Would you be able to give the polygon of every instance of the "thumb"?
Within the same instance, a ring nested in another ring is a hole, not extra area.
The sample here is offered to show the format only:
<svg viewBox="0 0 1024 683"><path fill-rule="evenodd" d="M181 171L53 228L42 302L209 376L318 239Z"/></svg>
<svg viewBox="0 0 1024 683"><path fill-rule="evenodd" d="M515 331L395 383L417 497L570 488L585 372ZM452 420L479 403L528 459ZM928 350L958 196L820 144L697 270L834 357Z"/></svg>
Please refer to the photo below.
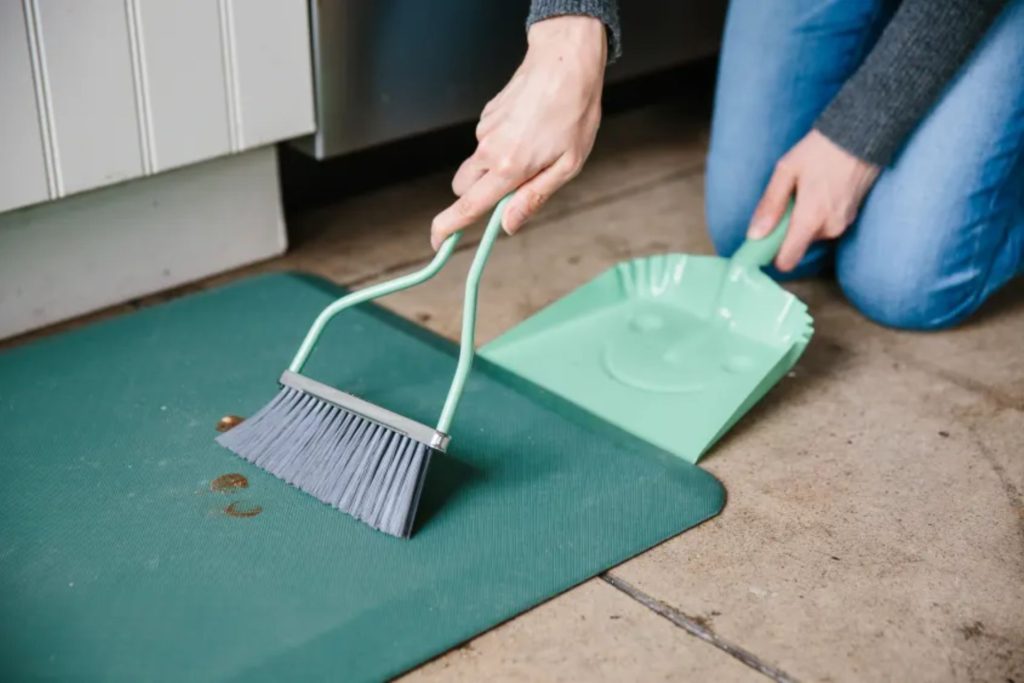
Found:
<svg viewBox="0 0 1024 683"><path fill-rule="evenodd" d="M749 227L747 236L752 239L758 239L768 236L782 218L787 207L796 184L796 175L784 167L777 166L761 199L756 207Z"/></svg>

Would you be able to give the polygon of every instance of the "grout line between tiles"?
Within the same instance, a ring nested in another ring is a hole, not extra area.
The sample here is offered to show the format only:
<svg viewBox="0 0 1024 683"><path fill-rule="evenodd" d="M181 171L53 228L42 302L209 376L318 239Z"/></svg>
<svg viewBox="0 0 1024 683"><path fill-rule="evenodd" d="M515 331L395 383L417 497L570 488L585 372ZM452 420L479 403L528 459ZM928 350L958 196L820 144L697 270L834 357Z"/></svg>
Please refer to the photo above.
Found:
<svg viewBox="0 0 1024 683"><path fill-rule="evenodd" d="M982 456L988 463L999 481L1005 493L1010 510L1015 517L1017 522L1016 526L1023 550L1024 548L1024 498L1022 498L1022 492L1016 485L1003 466L997 459L983 437L974 425L967 423L966 428L971 437Z"/></svg>
<svg viewBox="0 0 1024 683"><path fill-rule="evenodd" d="M751 668L778 683L796 683L796 679L781 670L766 663L749 651L722 638L706 627L677 609L651 596L627 582L607 572L599 576L607 583L681 629L721 650Z"/></svg>
<svg viewBox="0 0 1024 683"><path fill-rule="evenodd" d="M559 220L571 214L583 212L602 207L627 198L643 193L664 182L683 179L704 172L704 161L649 179L640 184L629 186L615 192L611 192L594 199L585 200L543 216L526 224L519 234ZM350 288L359 286L427 262L434 257L432 253L393 265L375 273L359 276L342 284ZM455 248L455 253L473 249L479 242L479 238L463 241Z"/></svg>

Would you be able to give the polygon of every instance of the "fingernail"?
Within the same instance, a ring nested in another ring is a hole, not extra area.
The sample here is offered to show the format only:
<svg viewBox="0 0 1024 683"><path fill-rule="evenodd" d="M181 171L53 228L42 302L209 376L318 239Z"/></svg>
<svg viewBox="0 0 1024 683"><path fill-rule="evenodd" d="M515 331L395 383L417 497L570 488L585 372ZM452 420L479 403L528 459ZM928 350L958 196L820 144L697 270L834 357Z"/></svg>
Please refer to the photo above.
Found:
<svg viewBox="0 0 1024 683"><path fill-rule="evenodd" d="M764 217L758 217L753 220L748 231L748 235L753 238L760 238L766 236L771 230L773 226L770 220Z"/></svg>
<svg viewBox="0 0 1024 683"><path fill-rule="evenodd" d="M527 220L527 216L521 211L514 208L509 208L507 215L507 221L503 224L503 228L507 234L512 235L518 231Z"/></svg>

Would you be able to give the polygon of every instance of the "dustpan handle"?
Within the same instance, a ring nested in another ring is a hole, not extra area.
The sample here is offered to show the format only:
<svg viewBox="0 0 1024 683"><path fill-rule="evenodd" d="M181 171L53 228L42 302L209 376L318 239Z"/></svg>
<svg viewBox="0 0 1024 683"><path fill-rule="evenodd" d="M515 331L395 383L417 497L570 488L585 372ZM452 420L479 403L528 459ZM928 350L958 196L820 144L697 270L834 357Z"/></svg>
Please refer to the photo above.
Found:
<svg viewBox="0 0 1024 683"><path fill-rule="evenodd" d="M423 268L407 275L350 293L324 308L313 323L289 366L290 372L299 373L315 346L326 325L339 313L358 304L416 286L435 276L447 262L461 237L461 232L457 232L448 237L443 243L430 263Z"/></svg>
<svg viewBox="0 0 1024 683"><path fill-rule="evenodd" d="M500 201L493 211L483 234L467 276L464 298L459 356L456 370L437 425L437 431L447 435L475 357L475 330L479 282L494 243L501 231L502 219L505 207L513 195L509 194Z"/></svg>
<svg viewBox="0 0 1024 683"><path fill-rule="evenodd" d="M747 239L734 254L731 258L731 262L738 265L757 268L769 265L775 258L783 242L788 230L794 203L791 200L783 216L771 233L761 239Z"/></svg>

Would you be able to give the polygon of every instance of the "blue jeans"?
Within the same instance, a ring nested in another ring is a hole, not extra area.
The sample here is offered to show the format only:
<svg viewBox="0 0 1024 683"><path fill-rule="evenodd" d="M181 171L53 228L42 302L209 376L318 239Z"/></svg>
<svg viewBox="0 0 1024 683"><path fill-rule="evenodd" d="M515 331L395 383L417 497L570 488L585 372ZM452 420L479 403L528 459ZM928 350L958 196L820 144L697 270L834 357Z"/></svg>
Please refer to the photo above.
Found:
<svg viewBox="0 0 1024 683"><path fill-rule="evenodd" d="M839 240L815 244L795 272L797 276L813 275L832 267L847 298L868 317L891 327L933 330L958 323L977 310L992 293L1024 270L1024 0L1015 0L1009 4L869 193L856 221ZM706 182L706 214L713 242L720 253L730 254L741 244L753 210L779 158L811 129L814 121L869 51L893 12L894 2L882 0L733 0L729 9L720 64Z"/></svg>

